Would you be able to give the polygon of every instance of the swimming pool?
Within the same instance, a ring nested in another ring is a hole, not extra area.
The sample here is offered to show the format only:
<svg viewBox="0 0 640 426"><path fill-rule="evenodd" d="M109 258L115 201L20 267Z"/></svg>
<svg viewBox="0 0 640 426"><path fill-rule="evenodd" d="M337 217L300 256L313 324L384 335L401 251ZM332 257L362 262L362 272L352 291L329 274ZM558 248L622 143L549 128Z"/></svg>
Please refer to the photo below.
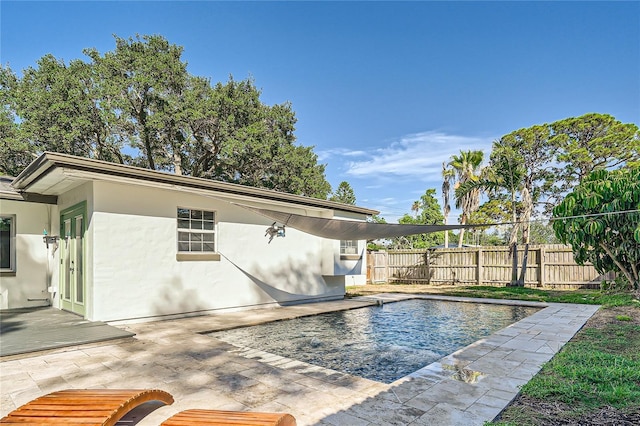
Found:
<svg viewBox="0 0 640 426"><path fill-rule="evenodd" d="M214 337L236 346L253 348L338 371L386 383L390 383L488 335L536 312L540 308L504 305L415 299L399 302L280 321L254 326L210 333Z"/></svg>

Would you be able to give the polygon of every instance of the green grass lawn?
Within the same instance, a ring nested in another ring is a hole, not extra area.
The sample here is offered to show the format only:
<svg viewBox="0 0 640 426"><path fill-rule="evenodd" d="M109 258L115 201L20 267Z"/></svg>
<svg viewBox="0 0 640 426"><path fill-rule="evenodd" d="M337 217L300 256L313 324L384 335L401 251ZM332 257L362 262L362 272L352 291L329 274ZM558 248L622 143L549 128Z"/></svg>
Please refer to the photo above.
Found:
<svg viewBox="0 0 640 426"><path fill-rule="evenodd" d="M549 420L550 415L559 423L572 420L579 424L581 419L588 419L605 407L609 408L620 415L629 415L640 420L640 325L632 325L623 321L619 321L596 328L587 327L580 331L532 380L522 387L521 400L507 408L502 415L499 425L537 425ZM558 408L557 412L550 414L547 407L554 403ZM632 422L624 423L610 419L612 424L633 424Z"/></svg>
<svg viewBox="0 0 640 426"><path fill-rule="evenodd" d="M640 326L622 325L611 324L602 329L586 329L573 341L569 343L553 360L548 363L538 376L523 387L522 391L527 395L539 398L553 397L570 404L578 403L586 408L594 408L607 404L619 409L640 403L640 353L637 349L640 345Z"/></svg>
<svg viewBox="0 0 640 426"><path fill-rule="evenodd" d="M461 287L413 285L370 285L366 286L347 286L347 297L352 297L383 292L424 293L426 288L430 294L439 293L451 296L523 300L540 302L563 303L591 304L602 305L606 307L619 306L635 306L640 307L640 301L635 300L630 293L608 293L597 290L560 290L540 289L525 287L518 287L468 286Z"/></svg>
<svg viewBox="0 0 640 426"><path fill-rule="evenodd" d="M614 306L628 306L634 304L632 295L628 293L622 294L610 294L597 290L545 290L521 287L467 286L469 287L462 287L458 290L447 291L447 295L485 298L508 299L526 300L543 302L564 303L591 304L601 305L609 307Z"/></svg>

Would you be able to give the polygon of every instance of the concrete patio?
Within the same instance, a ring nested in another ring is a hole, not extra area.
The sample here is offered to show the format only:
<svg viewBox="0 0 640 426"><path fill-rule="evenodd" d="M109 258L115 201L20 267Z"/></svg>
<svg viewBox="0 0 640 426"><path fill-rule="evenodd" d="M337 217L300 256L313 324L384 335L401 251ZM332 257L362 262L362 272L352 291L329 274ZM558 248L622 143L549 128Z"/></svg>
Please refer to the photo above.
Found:
<svg viewBox="0 0 640 426"><path fill-rule="evenodd" d="M6 358L17 355L94 343L132 337L134 334L98 321L89 321L72 313L49 307L40 308L25 308L0 311L0 357Z"/></svg>
<svg viewBox="0 0 640 426"><path fill-rule="evenodd" d="M480 425L496 416L517 394L520 386L528 381L584 324L599 307L590 305L553 304L421 295L382 294L371 297L270 309L223 313L177 320L120 325L121 330L136 333L134 338L22 356L0 362L1 388L0 412L2 416L32 399L50 392L67 388L159 388L171 393L176 401L173 405L161 407L142 419L132 419L140 425L156 425L176 412L190 408L288 412L295 416L299 425ZM543 307L539 312L470 345L391 384L379 383L260 351L249 343L246 348L239 348L200 333L275 320L359 307L375 304L377 299L389 302L417 298L533 305Z"/></svg>

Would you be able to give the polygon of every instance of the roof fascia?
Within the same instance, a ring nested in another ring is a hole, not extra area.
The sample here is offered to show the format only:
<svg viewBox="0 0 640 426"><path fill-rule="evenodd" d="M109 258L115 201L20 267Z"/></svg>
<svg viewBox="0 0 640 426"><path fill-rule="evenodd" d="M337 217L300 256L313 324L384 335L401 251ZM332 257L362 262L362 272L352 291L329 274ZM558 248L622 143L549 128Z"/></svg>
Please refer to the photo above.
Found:
<svg viewBox="0 0 640 426"><path fill-rule="evenodd" d="M0 199L16 201L23 202L27 202L45 204L56 205L58 197L53 195L46 195L35 193L17 192L13 193L5 192L0 192Z"/></svg>
<svg viewBox="0 0 640 426"><path fill-rule="evenodd" d="M35 193L31 193L25 192L21 194L23 196L23 200L27 202L46 204L56 205L57 203L58 197L54 195L46 195Z"/></svg>
<svg viewBox="0 0 640 426"><path fill-rule="evenodd" d="M50 172L54 168L47 155L49 153L43 153L26 167L13 181L10 185L15 189L24 191L33 183Z"/></svg>

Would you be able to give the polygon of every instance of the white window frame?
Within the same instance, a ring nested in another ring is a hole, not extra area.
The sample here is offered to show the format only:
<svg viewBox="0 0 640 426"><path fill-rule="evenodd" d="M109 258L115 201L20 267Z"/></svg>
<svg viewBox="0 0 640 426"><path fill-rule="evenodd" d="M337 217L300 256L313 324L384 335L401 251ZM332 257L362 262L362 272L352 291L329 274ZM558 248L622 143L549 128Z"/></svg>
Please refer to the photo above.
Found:
<svg viewBox="0 0 640 426"><path fill-rule="evenodd" d="M16 271L16 218L16 214L10 215L2 214L4 215L0 215L0 219L10 219L9 236L9 268L0 267L0 273L3 275L15 275Z"/></svg>
<svg viewBox="0 0 640 426"><path fill-rule="evenodd" d="M219 260L217 235L217 212L214 210L178 206L176 210L176 240L177 260ZM194 249L200 244L200 250ZM188 217L185 217L185 212L188 212ZM194 241L193 236L199 236Z"/></svg>
<svg viewBox="0 0 640 426"><path fill-rule="evenodd" d="M341 259L348 260L355 260L360 259L359 244L359 240L340 240L340 255Z"/></svg>

